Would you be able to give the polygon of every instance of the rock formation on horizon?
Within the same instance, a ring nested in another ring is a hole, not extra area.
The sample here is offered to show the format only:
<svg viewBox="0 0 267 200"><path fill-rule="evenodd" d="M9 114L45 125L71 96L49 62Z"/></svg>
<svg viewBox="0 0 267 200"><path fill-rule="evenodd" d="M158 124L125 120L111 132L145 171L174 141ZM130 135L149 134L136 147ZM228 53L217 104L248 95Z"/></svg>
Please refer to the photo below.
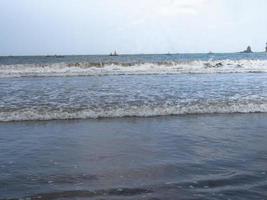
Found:
<svg viewBox="0 0 267 200"><path fill-rule="evenodd" d="M266 42L265 52L267 53L267 44Z"/></svg>
<svg viewBox="0 0 267 200"><path fill-rule="evenodd" d="M248 46L246 50L241 52L242 53L253 53L253 52L250 46Z"/></svg>

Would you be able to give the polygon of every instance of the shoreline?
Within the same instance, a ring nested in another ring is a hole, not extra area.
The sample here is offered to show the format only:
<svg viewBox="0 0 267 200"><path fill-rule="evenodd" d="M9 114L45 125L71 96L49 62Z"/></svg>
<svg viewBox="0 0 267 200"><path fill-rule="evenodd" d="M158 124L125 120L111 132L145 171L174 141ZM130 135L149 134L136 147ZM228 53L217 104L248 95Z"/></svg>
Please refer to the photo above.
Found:
<svg viewBox="0 0 267 200"><path fill-rule="evenodd" d="M113 117L109 117L89 118L83 118L65 119L61 119L41 120L24 120L4 121L0 121L0 125L8 124L12 124L29 123L29 124L34 123L41 123L39 124L46 123L54 123L61 122L66 123L64 122L74 123L93 122L91 123L104 122L120 121L127 120L125 121L132 120L148 120L159 119L166 120L174 118L180 119L178 118L186 118L213 117L223 117L232 116L230 117L237 116L256 115L260 115L267 116L267 112L253 112L247 113L237 112L235 113L204 113L198 114L194 113L190 114L191 113L185 114L181 114L165 115L145 116L131 116Z"/></svg>

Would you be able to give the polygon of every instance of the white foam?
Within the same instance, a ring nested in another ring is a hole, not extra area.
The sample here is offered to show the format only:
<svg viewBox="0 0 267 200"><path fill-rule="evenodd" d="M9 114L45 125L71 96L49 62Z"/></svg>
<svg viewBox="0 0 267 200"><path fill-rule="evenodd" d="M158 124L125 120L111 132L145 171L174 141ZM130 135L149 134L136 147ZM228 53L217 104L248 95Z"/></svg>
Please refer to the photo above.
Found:
<svg viewBox="0 0 267 200"><path fill-rule="evenodd" d="M20 64L16 65L0 65L0 77L16 77L39 76L90 76L113 75L134 75L157 74L172 74L203 73L267 73L267 60L240 60L236 61L230 60L223 60L221 61L202 61L180 62L156 63L149 63L131 64L127 65L123 64L116 64L112 63L108 64L103 64L82 63L74 64L58 63L47 65L42 65L40 64L36 65L32 64L24 65Z"/></svg>
<svg viewBox="0 0 267 200"><path fill-rule="evenodd" d="M54 120L77 119L86 119L107 118L130 117L145 117L160 116L173 115L196 114L204 114L227 113L267 113L267 102L263 103L255 102L245 102L241 103L211 103L199 104L184 106L179 105L175 106L164 105L155 107L148 105L138 106L127 106L123 108L114 108L106 110L100 108L96 110L92 110L88 109L74 111L54 110L41 111L37 109L23 109L15 111L5 112L0 112L0 121L4 122L11 121L17 121L40 120Z"/></svg>

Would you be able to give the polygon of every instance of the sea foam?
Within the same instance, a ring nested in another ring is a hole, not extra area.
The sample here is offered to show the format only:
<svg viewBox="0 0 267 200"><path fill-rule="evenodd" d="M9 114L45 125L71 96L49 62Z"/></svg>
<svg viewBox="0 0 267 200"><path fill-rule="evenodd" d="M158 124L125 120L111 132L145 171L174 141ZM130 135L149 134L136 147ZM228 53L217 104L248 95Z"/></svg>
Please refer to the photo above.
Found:
<svg viewBox="0 0 267 200"><path fill-rule="evenodd" d="M221 60L219 61L207 61L169 62L147 63L93 63L83 62L70 64L70 63L37 64L28 64L6 65L0 65L0 77L27 77L58 76L91 76L114 75L137 75L160 74L188 74L211 73L267 73L267 60Z"/></svg>
<svg viewBox="0 0 267 200"><path fill-rule="evenodd" d="M232 103L228 102L220 103L199 103L188 105L170 105L166 104L155 106L151 105L147 105L135 106L127 105L123 107L115 107L106 109L102 108L91 109L90 108L79 110L71 109L42 109L36 108L20 109L9 111L0 112L0 121L3 122L13 121L46 120L55 120L78 119L86 119L109 118L132 117L147 117L160 116L175 115L198 114L212 114L235 113L267 113L267 102L238 102Z"/></svg>

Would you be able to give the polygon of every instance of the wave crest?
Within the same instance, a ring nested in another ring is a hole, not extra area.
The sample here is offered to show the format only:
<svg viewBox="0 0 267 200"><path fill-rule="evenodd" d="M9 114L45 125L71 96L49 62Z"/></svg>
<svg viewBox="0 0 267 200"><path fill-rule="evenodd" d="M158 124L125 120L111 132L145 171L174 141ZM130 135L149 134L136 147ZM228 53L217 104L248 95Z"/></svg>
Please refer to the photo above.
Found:
<svg viewBox="0 0 267 200"><path fill-rule="evenodd" d="M73 63L72 64L68 63L40 64L28 64L6 65L0 65L0 77L15 77L48 76L89 76L112 75L132 75L155 74L167 74L208 73L267 73L267 60L222 60L220 61L206 61L174 62L143 63L117 63L113 62L107 63L91 63L87 62Z"/></svg>
<svg viewBox="0 0 267 200"><path fill-rule="evenodd" d="M146 117L161 116L174 115L197 114L211 114L234 113L267 113L267 102L263 103L257 102L246 102L242 103L210 103L190 105L180 105L172 106L168 105L156 106L155 107L147 105L139 106L127 106L124 108L115 108L106 109L97 108L99 109L70 110L72 109L64 110L45 110L36 108L28 109L23 109L11 111L0 112L0 121L3 122L14 121L47 120L55 120L78 119L86 119L109 118L132 117Z"/></svg>

